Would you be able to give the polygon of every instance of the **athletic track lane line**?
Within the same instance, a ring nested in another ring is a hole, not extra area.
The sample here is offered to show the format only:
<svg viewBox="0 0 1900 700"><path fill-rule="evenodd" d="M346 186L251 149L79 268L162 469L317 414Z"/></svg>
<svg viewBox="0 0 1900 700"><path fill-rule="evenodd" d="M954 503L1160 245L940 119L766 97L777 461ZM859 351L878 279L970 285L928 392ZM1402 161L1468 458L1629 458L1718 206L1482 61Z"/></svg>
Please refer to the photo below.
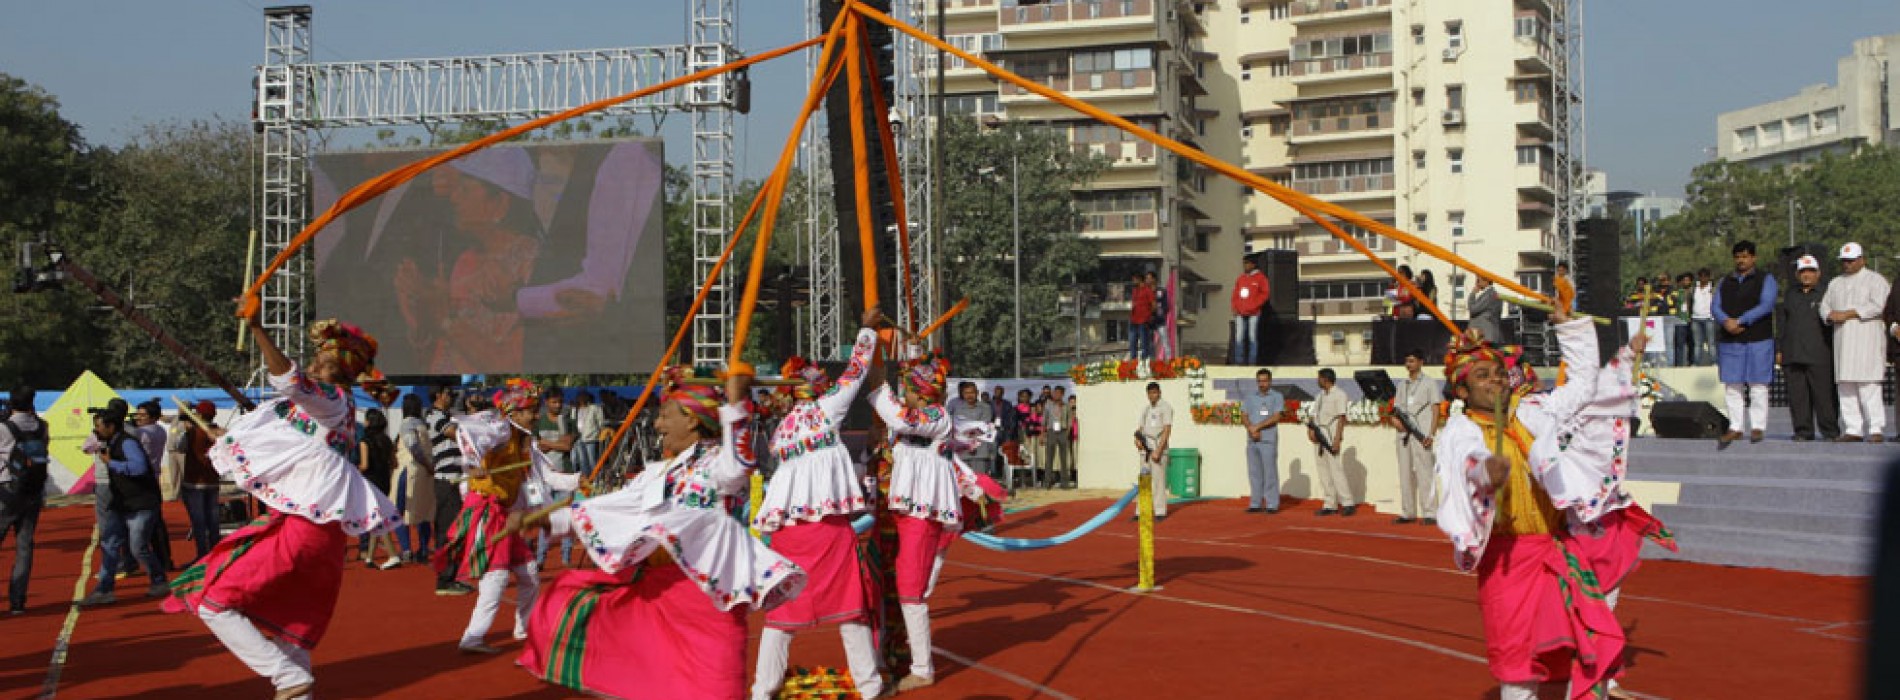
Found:
<svg viewBox="0 0 1900 700"><path fill-rule="evenodd" d="M85 595L88 581L92 568L92 560L100 540L99 529L95 523L87 548L82 556L82 571L75 584L71 605L53 649L48 671L39 696L39 700L53 700L57 694L57 688L68 653L70 641L82 611L79 604Z"/></svg>
<svg viewBox="0 0 1900 700"><path fill-rule="evenodd" d="M1017 685L1059 700L1080 700L1072 696L1008 671L985 664L949 651L933 644L932 649L935 654L972 669L988 673Z"/></svg>

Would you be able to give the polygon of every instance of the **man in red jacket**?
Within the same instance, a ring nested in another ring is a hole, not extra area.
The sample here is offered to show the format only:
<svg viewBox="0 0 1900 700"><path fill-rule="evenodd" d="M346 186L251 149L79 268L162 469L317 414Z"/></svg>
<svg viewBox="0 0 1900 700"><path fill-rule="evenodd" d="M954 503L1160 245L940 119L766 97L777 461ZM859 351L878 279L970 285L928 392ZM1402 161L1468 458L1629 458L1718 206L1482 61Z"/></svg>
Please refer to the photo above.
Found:
<svg viewBox="0 0 1900 700"><path fill-rule="evenodd" d="M1154 287L1146 282L1143 274L1137 273L1134 276L1135 285L1132 293L1129 326L1130 359L1143 359L1154 356L1153 331L1153 318L1156 305L1156 292Z"/></svg>
<svg viewBox="0 0 1900 700"><path fill-rule="evenodd" d="M1255 364L1261 313L1269 299L1270 285L1268 278L1258 270L1255 259L1243 257L1243 271L1234 284L1231 302L1235 326L1230 354L1236 364L1246 365Z"/></svg>

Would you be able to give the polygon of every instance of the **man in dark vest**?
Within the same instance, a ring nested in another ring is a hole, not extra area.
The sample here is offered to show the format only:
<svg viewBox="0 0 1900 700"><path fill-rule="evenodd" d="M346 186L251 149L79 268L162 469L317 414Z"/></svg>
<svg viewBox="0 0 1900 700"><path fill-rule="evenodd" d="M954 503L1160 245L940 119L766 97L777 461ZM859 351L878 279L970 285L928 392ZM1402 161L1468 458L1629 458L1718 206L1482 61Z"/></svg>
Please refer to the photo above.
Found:
<svg viewBox="0 0 1900 700"><path fill-rule="evenodd" d="M1723 446L1741 438L1746 429L1751 442L1761 442L1767 417L1769 385L1773 380L1775 346L1772 314L1778 294L1777 282L1772 275L1756 267L1756 248L1754 242L1743 240L1731 247L1735 270L1717 285L1711 309L1714 319L1720 328L1717 339L1717 360L1719 377L1724 386L1730 430L1719 438Z"/></svg>
<svg viewBox="0 0 1900 700"><path fill-rule="evenodd" d="M99 525L103 563L97 587L80 602L81 607L116 603L114 592L120 548L129 542L136 557L144 564L151 579L147 597L163 597L169 594L166 569L158 560L150 542L150 535L161 501L158 478L138 440L128 435L124 423L126 416L122 409L111 408L94 416L94 441L90 442L99 465L109 472L108 504L102 511L102 519Z"/></svg>

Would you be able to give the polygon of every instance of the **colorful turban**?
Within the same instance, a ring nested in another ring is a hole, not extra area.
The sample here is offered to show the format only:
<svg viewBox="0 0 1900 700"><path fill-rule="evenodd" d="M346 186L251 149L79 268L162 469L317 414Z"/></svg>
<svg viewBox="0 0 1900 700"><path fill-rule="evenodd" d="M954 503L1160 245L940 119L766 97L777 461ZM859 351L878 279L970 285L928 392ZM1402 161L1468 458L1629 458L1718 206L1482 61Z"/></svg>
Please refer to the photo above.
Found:
<svg viewBox="0 0 1900 700"><path fill-rule="evenodd" d="M916 393L930 403L941 403L945 397L950 366L947 360L940 356L925 356L905 363L904 384L907 391Z"/></svg>
<svg viewBox="0 0 1900 700"><path fill-rule="evenodd" d="M681 366L676 366L667 370L666 377L667 385L663 402L676 404L710 432L718 432L718 409L723 401L721 388L710 384L690 383L686 380L696 377L694 369Z"/></svg>
<svg viewBox="0 0 1900 700"><path fill-rule="evenodd" d="M378 350L377 340L353 324L340 322L335 319L327 319L316 322L309 331L309 338L318 353L330 353L335 356L345 375L353 382L374 374L374 360Z"/></svg>
<svg viewBox="0 0 1900 700"><path fill-rule="evenodd" d="M503 386L492 395L492 401L495 407L504 414L517 410L533 410L538 408L542 392L540 387L525 379L519 378L510 378Z"/></svg>
<svg viewBox="0 0 1900 700"><path fill-rule="evenodd" d="M1475 341L1464 335L1454 337L1446 355L1445 374L1448 383L1456 385L1466 380L1473 367L1480 362L1496 362L1507 372L1507 380L1510 393L1520 395L1533 391L1539 386L1534 370L1526 360L1521 346L1493 346L1488 342L1480 340Z"/></svg>
<svg viewBox="0 0 1900 700"><path fill-rule="evenodd" d="M805 381L805 386L791 386L784 389L785 393L800 401L812 400L826 391L832 383L831 377L820 367L802 357L794 356L781 365L781 376L787 379L796 379Z"/></svg>

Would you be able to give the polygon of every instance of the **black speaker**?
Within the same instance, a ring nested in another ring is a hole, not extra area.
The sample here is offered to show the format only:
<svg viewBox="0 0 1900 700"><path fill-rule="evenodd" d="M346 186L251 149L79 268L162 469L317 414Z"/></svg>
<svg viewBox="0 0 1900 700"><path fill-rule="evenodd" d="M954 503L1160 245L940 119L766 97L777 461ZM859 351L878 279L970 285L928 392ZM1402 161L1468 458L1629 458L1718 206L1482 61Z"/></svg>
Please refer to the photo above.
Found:
<svg viewBox="0 0 1900 700"><path fill-rule="evenodd" d="M1361 391L1364 399L1381 403L1392 400L1396 395L1396 387L1385 370L1380 369L1356 370L1353 377Z"/></svg>
<svg viewBox="0 0 1900 700"><path fill-rule="evenodd" d="M1608 317L1617 315L1621 308L1619 227L1616 221L1604 218L1590 218L1577 223L1579 260L1571 261L1574 275L1573 281L1579 293L1578 309L1589 314Z"/></svg>
<svg viewBox="0 0 1900 700"><path fill-rule="evenodd" d="M902 299L902 292L896 288L896 235L889 235L896 223L894 197L902 194L890 192L878 126L889 115L876 113L868 83L872 71L887 103L894 99L892 58L893 36L889 26L869 21L862 37L866 47L865 85L861 85L863 114L851 114L849 82L842 74L824 97L833 184L833 205L836 212L842 283L849 309L863 309L861 256L872 256L880 290L893 290L885 297ZM867 183L871 202L873 251L861 251L856 210L856 184L850 131L852 119L861 120L866 138L868 165ZM820 5L820 20L828 27L843 7L843 0L824 0ZM891 12L892 0L867 0L867 6L885 13Z"/></svg>
<svg viewBox="0 0 1900 700"><path fill-rule="evenodd" d="M1267 276L1270 290L1267 311L1271 316L1290 320L1298 317L1299 278L1298 251L1283 249L1267 249L1258 251L1249 256L1255 261L1257 268Z"/></svg>
<svg viewBox="0 0 1900 700"><path fill-rule="evenodd" d="M1658 437L1672 439L1716 439L1729 430L1729 419L1708 402L1671 401L1655 403L1650 414L1650 421Z"/></svg>
<svg viewBox="0 0 1900 700"><path fill-rule="evenodd" d="M1290 316L1273 315L1263 318L1260 329L1258 346L1258 363L1265 366L1315 366L1317 362L1314 344L1315 322L1297 320Z"/></svg>

